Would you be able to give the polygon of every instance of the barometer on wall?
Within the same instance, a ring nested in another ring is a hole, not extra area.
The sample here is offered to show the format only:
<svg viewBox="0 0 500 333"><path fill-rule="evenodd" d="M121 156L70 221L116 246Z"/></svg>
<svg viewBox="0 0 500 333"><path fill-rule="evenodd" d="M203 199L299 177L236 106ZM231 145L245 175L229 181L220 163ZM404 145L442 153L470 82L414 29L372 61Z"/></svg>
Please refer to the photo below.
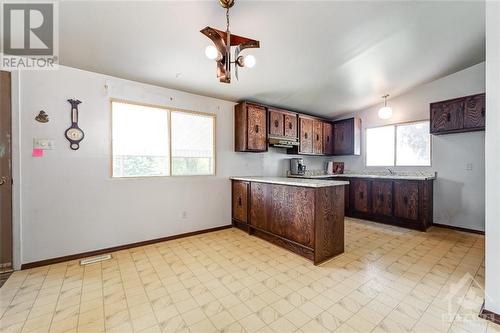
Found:
<svg viewBox="0 0 500 333"><path fill-rule="evenodd" d="M66 130L65 135L70 143L70 148L73 150L79 150L79 143L83 140L84 136L84 132L78 126L78 105L82 102L74 99L68 99L68 101L71 105L71 120L72 124L71 127Z"/></svg>

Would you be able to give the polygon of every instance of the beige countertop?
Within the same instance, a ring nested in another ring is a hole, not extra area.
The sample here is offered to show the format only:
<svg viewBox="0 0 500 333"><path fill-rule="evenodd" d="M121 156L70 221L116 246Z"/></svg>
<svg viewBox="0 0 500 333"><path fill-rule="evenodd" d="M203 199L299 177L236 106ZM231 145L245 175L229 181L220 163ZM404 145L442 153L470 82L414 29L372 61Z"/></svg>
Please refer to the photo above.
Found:
<svg viewBox="0 0 500 333"><path fill-rule="evenodd" d="M346 173L344 174L321 174L299 175L294 175L288 174L288 177L296 179L329 179L337 177L356 178L363 178L386 179L390 179L413 180L432 180L436 179L436 174L425 174L421 175L417 174L375 174L353 173Z"/></svg>
<svg viewBox="0 0 500 333"><path fill-rule="evenodd" d="M350 184L348 181L330 180L321 179L299 178L275 177L253 177L230 177L230 179L243 181L264 183L284 185L316 188L336 186L342 186Z"/></svg>

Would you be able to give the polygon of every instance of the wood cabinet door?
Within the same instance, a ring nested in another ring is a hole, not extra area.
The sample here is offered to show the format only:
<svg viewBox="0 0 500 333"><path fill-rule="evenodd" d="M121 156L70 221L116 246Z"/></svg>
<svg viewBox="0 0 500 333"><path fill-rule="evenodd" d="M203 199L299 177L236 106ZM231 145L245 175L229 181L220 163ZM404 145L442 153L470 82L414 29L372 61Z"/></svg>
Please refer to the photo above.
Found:
<svg viewBox="0 0 500 333"><path fill-rule="evenodd" d="M250 218L249 223L254 226L260 229L269 231L268 220L268 211L271 199L268 194L268 184L252 182L250 184Z"/></svg>
<svg viewBox="0 0 500 333"><path fill-rule="evenodd" d="M457 99L456 100L434 103L431 104L431 133L437 133L450 131L454 131L458 130L463 129L464 125L464 99Z"/></svg>
<svg viewBox="0 0 500 333"><path fill-rule="evenodd" d="M333 146L334 148L333 142L334 138L333 137L333 125L330 123L324 122L323 125L323 154L328 155L333 155L334 151Z"/></svg>
<svg viewBox="0 0 500 333"><path fill-rule="evenodd" d="M369 199L370 191L370 181L361 179L353 179L351 183L352 185L351 189L352 191L351 196L353 203L353 209L358 212L365 213L369 213L370 211Z"/></svg>
<svg viewBox="0 0 500 333"><path fill-rule="evenodd" d="M281 137L284 136L284 114L281 112L274 110L270 109L269 112L269 135Z"/></svg>
<svg viewBox="0 0 500 333"><path fill-rule="evenodd" d="M249 150L260 151L265 151L267 148L267 140L266 129L267 131L266 122L266 109L263 107L252 105L248 105L247 110L247 121L248 125L247 140L247 146Z"/></svg>
<svg viewBox="0 0 500 333"><path fill-rule="evenodd" d="M301 153L313 153L313 120L309 118L307 118L299 117L300 144L299 148Z"/></svg>
<svg viewBox="0 0 500 333"><path fill-rule="evenodd" d="M237 220L241 222L248 222L248 186L249 186L248 182L241 181L237 181L233 180L232 183L232 217Z"/></svg>
<svg viewBox="0 0 500 333"><path fill-rule="evenodd" d="M399 218L402 218L410 220L418 220L418 215L419 205L418 200L419 196L418 181L394 181L394 215Z"/></svg>
<svg viewBox="0 0 500 333"><path fill-rule="evenodd" d="M334 153L337 155L349 155L354 154L354 119L349 119L341 121L334 123L334 129L333 127L334 135Z"/></svg>
<svg viewBox="0 0 500 333"><path fill-rule="evenodd" d="M393 188L392 181L372 181L372 210L373 214L388 216L393 216L393 200L392 196Z"/></svg>
<svg viewBox="0 0 500 333"><path fill-rule="evenodd" d="M465 99L464 114L464 128L472 129L476 128L481 129L485 127L485 94L477 94L479 95L470 96Z"/></svg>
<svg viewBox="0 0 500 333"><path fill-rule="evenodd" d="M322 154L323 152L323 124L321 121L313 120L313 153L316 154Z"/></svg>
<svg viewBox="0 0 500 333"><path fill-rule="evenodd" d="M290 138L296 139L297 137L297 115L291 114L285 114L284 119L284 133L285 137Z"/></svg>

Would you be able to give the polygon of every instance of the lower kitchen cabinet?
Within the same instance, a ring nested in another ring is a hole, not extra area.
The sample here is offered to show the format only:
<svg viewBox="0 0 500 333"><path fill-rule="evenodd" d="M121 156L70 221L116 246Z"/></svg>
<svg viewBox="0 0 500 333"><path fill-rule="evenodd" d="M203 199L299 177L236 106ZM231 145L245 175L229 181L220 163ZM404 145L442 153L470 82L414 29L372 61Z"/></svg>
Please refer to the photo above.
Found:
<svg viewBox="0 0 500 333"><path fill-rule="evenodd" d="M248 201L249 183L244 181L232 181L232 218L240 222L247 223L248 221Z"/></svg>
<svg viewBox="0 0 500 333"><path fill-rule="evenodd" d="M379 180L381 181L372 181L372 210L374 215L387 216L392 216L393 212L393 181Z"/></svg>
<svg viewBox="0 0 500 333"><path fill-rule="evenodd" d="M433 211L433 180L410 180L392 179L376 180L368 178L354 178L342 177L342 180L350 181L350 185L346 186L346 192L351 193L344 198L350 202L345 202L345 215L347 216L380 222L424 231L432 225Z"/></svg>

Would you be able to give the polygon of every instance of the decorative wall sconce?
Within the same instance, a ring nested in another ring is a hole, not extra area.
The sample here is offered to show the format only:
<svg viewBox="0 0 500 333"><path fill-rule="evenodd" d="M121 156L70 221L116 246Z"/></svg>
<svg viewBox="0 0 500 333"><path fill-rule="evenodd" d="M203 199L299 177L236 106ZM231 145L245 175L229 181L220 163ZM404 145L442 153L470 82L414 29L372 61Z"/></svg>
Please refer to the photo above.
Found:
<svg viewBox="0 0 500 333"><path fill-rule="evenodd" d="M209 59L217 61L217 76L222 83L230 83L231 79L231 64L235 64L235 75L238 80L238 67L246 67L251 68L255 66L256 60L253 55L248 55L244 56L240 55L241 51L248 48L259 48L260 44L259 41L236 35L231 35L229 27L229 10L234 4L234 0L219 0L220 5L226 9L226 31L223 31L209 27L204 28L200 32L207 36L215 44L208 46L205 50L205 54ZM231 46L235 46L234 57L234 61L231 60Z"/></svg>

